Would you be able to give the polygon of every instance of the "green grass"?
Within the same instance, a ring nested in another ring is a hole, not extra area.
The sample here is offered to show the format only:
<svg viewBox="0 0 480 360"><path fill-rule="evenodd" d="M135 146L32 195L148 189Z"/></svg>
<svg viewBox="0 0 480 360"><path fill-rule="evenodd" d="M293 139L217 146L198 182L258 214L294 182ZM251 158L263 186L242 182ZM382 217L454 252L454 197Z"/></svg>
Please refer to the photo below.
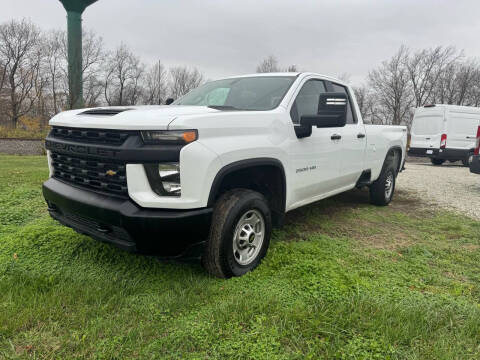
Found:
<svg viewBox="0 0 480 360"><path fill-rule="evenodd" d="M398 193L390 207L380 208L368 205L368 193L361 191L353 191L288 214L286 227L275 231L268 256L257 270L241 278L222 280L208 277L198 264L163 263L154 258L129 254L76 233L48 218L41 194L41 183L48 176L45 157L0 156L0 358L66 359L71 358L119 359L126 358L211 359L480 359L480 223L451 213L422 208L418 202Z"/></svg>

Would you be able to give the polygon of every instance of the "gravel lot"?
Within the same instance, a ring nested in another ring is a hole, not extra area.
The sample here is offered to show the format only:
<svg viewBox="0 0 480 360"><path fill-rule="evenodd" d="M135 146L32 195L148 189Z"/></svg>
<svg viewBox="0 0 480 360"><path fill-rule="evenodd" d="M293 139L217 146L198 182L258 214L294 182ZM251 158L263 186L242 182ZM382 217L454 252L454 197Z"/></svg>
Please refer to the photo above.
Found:
<svg viewBox="0 0 480 360"><path fill-rule="evenodd" d="M405 164L406 170L399 174L396 185L398 190L409 193L420 198L428 205L437 205L469 216L476 219L480 220L480 175L472 174L467 167L463 167L460 162L452 163L447 162L440 166L433 166L428 159L411 159Z"/></svg>

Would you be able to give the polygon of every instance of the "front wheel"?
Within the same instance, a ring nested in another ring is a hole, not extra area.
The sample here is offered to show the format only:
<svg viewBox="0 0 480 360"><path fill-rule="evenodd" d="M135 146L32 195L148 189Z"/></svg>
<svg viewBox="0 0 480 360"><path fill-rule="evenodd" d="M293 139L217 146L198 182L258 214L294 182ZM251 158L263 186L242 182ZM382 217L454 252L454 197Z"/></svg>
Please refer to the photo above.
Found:
<svg viewBox="0 0 480 360"><path fill-rule="evenodd" d="M218 200L214 208L210 233L202 259L203 267L212 275L223 278L228 278L234 276L240 276L256 268L267 253L272 229L271 213L266 200L260 193L251 190L241 189L236 189L223 194Z"/></svg>
<svg viewBox="0 0 480 360"><path fill-rule="evenodd" d="M392 200L395 188L396 176L395 166L391 163L385 165L378 179L370 185L370 199L371 203L377 205L381 206L385 206L389 204Z"/></svg>

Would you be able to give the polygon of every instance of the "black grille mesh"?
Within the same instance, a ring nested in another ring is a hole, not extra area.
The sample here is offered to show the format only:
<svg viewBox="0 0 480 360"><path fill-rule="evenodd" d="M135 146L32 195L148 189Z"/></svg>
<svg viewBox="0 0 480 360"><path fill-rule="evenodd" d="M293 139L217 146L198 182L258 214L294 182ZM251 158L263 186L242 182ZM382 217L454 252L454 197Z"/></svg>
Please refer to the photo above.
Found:
<svg viewBox="0 0 480 360"><path fill-rule="evenodd" d="M54 152L51 152L51 158L54 171L53 177L74 185L109 193L124 197L128 197L128 191L126 177L126 168L125 164L115 163L89 158L66 155Z"/></svg>
<svg viewBox="0 0 480 360"><path fill-rule="evenodd" d="M93 220L74 214L62 211L63 216L68 220L75 223L88 228L94 231L99 231L105 236L109 236L114 238L123 240L128 241L132 241L130 236L127 231L119 227L110 225L106 226L99 223ZM98 230L101 229L102 231Z"/></svg>
<svg viewBox="0 0 480 360"><path fill-rule="evenodd" d="M99 144L122 145L126 139L132 132L130 131L115 130L95 129L66 128L61 127L53 127L51 134L54 138L58 138L77 142Z"/></svg>

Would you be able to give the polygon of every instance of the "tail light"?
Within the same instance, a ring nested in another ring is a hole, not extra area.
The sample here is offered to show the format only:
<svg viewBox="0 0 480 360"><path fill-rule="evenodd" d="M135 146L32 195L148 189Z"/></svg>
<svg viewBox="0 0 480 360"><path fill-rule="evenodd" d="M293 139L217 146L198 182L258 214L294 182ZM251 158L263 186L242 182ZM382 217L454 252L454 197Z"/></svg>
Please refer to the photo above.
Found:
<svg viewBox="0 0 480 360"><path fill-rule="evenodd" d="M440 147L441 149L445 149L446 147L447 136L446 134L442 134L441 138Z"/></svg>
<svg viewBox="0 0 480 360"><path fill-rule="evenodd" d="M477 132L475 148L474 153L475 155L479 155L480 147L480 127L479 125Z"/></svg>

